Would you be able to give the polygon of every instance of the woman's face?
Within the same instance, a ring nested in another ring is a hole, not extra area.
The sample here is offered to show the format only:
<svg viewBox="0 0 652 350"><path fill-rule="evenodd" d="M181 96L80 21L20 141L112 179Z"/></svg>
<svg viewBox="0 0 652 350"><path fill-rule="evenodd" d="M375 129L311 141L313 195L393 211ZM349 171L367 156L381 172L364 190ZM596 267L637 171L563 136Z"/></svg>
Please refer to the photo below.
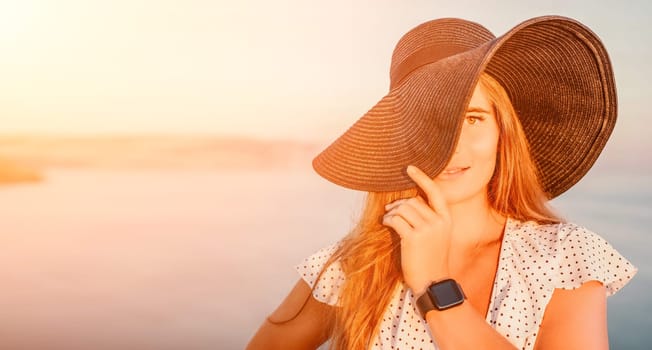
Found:
<svg viewBox="0 0 652 350"><path fill-rule="evenodd" d="M479 83L475 89L465 116L465 120L462 128L460 137L453 156L443 172L434 179L436 183L440 185L444 196L449 205L458 203L472 199L478 196L486 197L488 184L493 174L496 162L499 130L494 109L483 87Z"/></svg>

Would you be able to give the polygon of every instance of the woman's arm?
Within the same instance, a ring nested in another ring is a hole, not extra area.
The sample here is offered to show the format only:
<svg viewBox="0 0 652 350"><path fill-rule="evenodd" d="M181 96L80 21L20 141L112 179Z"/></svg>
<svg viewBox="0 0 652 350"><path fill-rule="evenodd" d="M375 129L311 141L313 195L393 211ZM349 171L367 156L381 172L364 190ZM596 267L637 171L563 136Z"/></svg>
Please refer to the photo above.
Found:
<svg viewBox="0 0 652 350"><path fill-rule="evenodd" d="M605 288L600 282L591 281L583 284L580 288L573 290L556 289L553 294L546 308L535 347L536 350L558 349L595 349L600 350L609 348L608 340L606 302L606 293Z"/></svg>
<svg viewBox="0 0 652 350"><path fill-rule="evenodd" d="M454 349L481 349L488 350L493 349L508 350L514 350L517 348L509 342L505 337L492 328L478 312L472 307L470 303L466 302L460 305L442 311L434 310L428 312L426 316L427 323L433 336L441 350ZM562 347L553 349L566 349Z"/></svg>
<svg viewBox="0 0 652 350"><path fill-rule="evenodd" d="M394 229L401 239L401 265L404 280L417 298L424 293L432 281L439 281L450 277L448 261L453 225L448 206L438 184L416 167L410 166L407 170L408 174L425 193L427 198L419 196L408 199L400 199L389 204L384 208L388 211L383 218L383 224ZM492 349L517 350L507 339L489 325L485 320L467 301L458 306L444 310L432 310L426 314L427 323L440 350Z"/></svg>
<svg viewBox="0 0 652 350"><path fill-rule="evenodd" d="M555 289L544 315L535 346L536 350L562 349L569 350L579 350L590 349L594 350L608 349L608 340L606 310L606 293L602 283L595 281L591 281L574 290ZM490 327L480 315L467 302L462 305L441 311L434 310L427 313L427 321L433 335L441 349L516 349L503 336Z"/></svg>
<svg viewBox="0 0 652 350"><path fill-rule="evenodd" d="M425 193L428 200L420 196L395 201L386 206L387 213L383 216L383 224L394 229L401 239L401 264L404 280L417 297L424 292L431 281L437 281L449 277L448 257L452 232L452 218L438 184L416 167L408 167L407 173ZM608 349L606 331L605 290L599 282L590 282L575 290L556 290L548 304L538 337L537 349ZM467 302L443 311L433 310L426 315L427 323L441 350L457 349L515 349L508 339L492 328L476 310Z"/></svg>
<svg viewBox="0 0 652 350"><path fill-rule="evenodd" d="M267 318L247 345L247 350L266 349L300 350L309 349L313 350L317 348L329 338L333 319L333 308L312 298L311 289L305 281L299 280L293 289L277 309Z"/></svg>

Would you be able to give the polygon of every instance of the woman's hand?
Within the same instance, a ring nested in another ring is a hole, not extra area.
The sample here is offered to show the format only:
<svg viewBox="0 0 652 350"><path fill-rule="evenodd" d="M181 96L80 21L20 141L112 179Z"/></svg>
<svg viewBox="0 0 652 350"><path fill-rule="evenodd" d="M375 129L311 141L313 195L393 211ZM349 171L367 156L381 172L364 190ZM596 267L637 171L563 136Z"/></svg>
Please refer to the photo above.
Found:
<svg viewBox="0 0 652 350"><path fill-rule="evenodd" d="M404 280L416 297L420 296L432 282L449 277L448 257L451 239L452 223L447 205L438 186L430 177L414 166L408 166L407 173L426 194L426 200L420 196L407 199L401 199L388 204L384 207L387 211L383 218L383 224L394 229L401 239L401 263Z"/></svg>

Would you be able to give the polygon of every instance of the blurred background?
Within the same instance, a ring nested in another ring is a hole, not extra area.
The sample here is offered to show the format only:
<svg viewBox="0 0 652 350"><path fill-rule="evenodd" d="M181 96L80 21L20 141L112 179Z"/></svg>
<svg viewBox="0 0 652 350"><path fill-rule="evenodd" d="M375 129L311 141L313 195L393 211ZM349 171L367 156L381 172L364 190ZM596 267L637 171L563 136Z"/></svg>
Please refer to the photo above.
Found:
<svg viewBox="0 0 652 350"><path fill-rule="evenodd" d="M311 169L311 158L343 132L387 92L391 51L401 35L416 25L436 17L461 17L479 22L498 35L529 17L555 13L579 19L601 37L613 61L619 96L619 122L598 163L580 183L552 203L564 216L601 234L641 270L631 283L609 300L610 341L613 349L647 349L652 341L652 303L647 295L652 285L649 229L652 225L652 146L649 108L652 52L652 5L646 1L402 1L376 0L311 2L294 0L199 1L139 0L93 1L61 0L0 0L0 311L0 349L240 349L298 279L293 266L314 251L341 238L352 227L361 204L362 193L342 189L318 177Z"/></svg>

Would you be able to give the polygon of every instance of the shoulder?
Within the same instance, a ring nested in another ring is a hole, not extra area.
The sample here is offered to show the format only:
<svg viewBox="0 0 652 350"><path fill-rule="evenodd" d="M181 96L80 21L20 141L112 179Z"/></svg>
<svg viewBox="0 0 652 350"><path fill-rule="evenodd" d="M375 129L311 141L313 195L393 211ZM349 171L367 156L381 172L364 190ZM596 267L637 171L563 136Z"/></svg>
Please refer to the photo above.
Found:
<svg viewBox="0 0 652 350"><path fill-rule="evenodd" d="M565 251L569 251L573 252L579 248L587 248L591 251L600 249L605 250L612 247L606 240L596 233L582 226L572 223L540 224L533 221L518 221L511 218L506 229L511 238L512 242L523 249L543 255L555 256L561 254Z"/></svg>
<svg viewBox="0 0 652 350"><path fill-rule="evenodd" d="M613 294L625 285L638 270L608 242L601 236L585 227L573 223L539 224L532 221L522 222L513 220L507 228L515 252L520 258L519 263L526 266L536 266L550 271L549 278L553 288L570 289L579 288L583 283L594 280L600 282L605 285L608 295Z"/></svg>
<svg viewBox="0 0 652 350"><path fill-rule="evenodd" d="M532 244L538 248L553 247L563 241L572 236L587 235L597 235L591 231L583 227L576 224L563 222L550 224L541 224L534 221L521 221L510 218L508 220L506 230L511 234L522 239L527 238L532 240Z"/></svg>
<svg viewBox="0 0 652 350"><path fill-rule="evenodd" d="M336 305L340 289L344 283L345 277L344 272L338 259L332 260L332 256L336 253L342 243L338 242L320 249L307 257L301 262L295 266L296 271L312 290L313 297L319 301L331 305Z"/></svg>
<svg viewBox="0 0 652 350"><path fill-rule="evenodd" d="M505 240L510 244L517 255L525 257L520 262L525 263L549 262L557 257L559 253L574 246L572 242L581 240L583 241L590 240L593 233L574 224L570 223L542 224L532 221L521 221L510 219L507 222L505 230Z"/></svg>

